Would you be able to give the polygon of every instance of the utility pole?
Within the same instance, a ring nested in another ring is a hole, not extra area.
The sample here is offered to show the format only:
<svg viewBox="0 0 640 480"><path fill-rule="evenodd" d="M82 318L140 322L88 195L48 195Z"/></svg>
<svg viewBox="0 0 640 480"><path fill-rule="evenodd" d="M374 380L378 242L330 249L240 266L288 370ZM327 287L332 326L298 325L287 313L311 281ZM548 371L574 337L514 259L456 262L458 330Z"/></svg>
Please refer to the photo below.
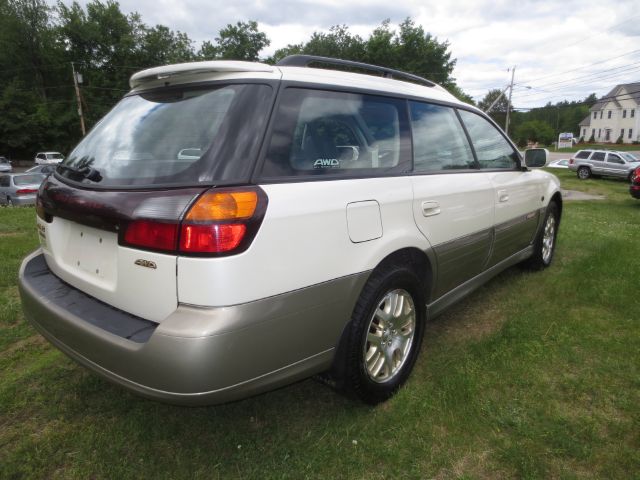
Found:
<svg viewBox="0 0 640 480"><path fill-rule="evenodd" d="M509 124L510 116L511 102L512 94L513 90L514 78L516 66L515 65L512 69L512 76L510 85L509 89L509 93L507 109L505 127L505 132L508 136Z"/></svg>
<svg viewBox="0 0 640 480"><path fill-rule="evenodd" d="M488 114L498 102L505 93L510 87L508 84L499 94L493 102L484 112Z"/></svg>
<svg viewBox="0 0 640 480"><path fill-rule="evenodd" d="M71 62L73 77L76 96L77 100L78 108L78 113L80 118L81 128L83 136L86 136L86 131L83 113L79 87L78 82L78 75L75 70L74 63L75 62Z"/></svg>

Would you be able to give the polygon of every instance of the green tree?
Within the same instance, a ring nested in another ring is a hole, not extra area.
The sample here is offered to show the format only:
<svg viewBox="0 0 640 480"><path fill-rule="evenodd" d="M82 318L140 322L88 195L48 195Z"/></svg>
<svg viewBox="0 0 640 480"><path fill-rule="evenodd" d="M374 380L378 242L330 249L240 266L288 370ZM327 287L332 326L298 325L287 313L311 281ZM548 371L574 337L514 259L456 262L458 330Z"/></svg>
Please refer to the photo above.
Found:
<svg viewBox="0 0 640 480"><path fill-rule="evenodd" d="M551 144L554 140L555 136L553 129L545 122L537 120L533 120L522 123L515 128L513 137L519 145L525 145L528 141L537 142L547 145Z"/></svg>
<svg viewBox="0 0 640 480"><path fill-rule="evenodd" d="M391 29L390 20L385 20L365 39L350 33L347 25L338 25L331 27L328 33L314 32L307 43L290 45L275 52L273 56L266 61L275 63L285 56L293 54L304 54L338 58L363 62L409 72L429 79L439 83L453 94L464 101L473 101L457 85L452 75L456 60L451 58L448 42L440 42L427 33L411 19L407 18L399 27L398 31Z"/></svg>
<svg viewBox="0 0 640 480"><path fill-rule="evenodd" d="M234 60L255 61L259 61L259 53L266 47L270 45L270 41L265 33L258 30L258 25L256 21L251 20L247 22L237 22L236 25L229 24L219 32L219 36L215 38L215 44L208 41L204 41L198 53L199 58L205 60L223 59Z"/></svg>

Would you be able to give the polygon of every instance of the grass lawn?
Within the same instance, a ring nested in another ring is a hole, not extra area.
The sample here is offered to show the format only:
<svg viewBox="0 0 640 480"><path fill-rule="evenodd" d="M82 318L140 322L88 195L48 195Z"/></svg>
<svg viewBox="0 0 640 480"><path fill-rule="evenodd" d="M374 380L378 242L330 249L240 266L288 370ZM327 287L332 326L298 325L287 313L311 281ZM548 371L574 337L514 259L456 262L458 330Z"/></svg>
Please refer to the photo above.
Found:
<svg viewBox="0 0 640 480"><path fill-rule="evenodd" d="M605 179L578 181L572 172L559 172L566 187L607 195L604 201L566 203L554 265L544 272L531 273L511 268L427 326L424 347L411 380L393 400L374 408L356 403L311 380L239 402L209 408L183 408L156 403L131 395L83 369L52 347L23 321L16 285L18 262L37 245L33 208L0 209L0 479L45 478L112 479L141 478L286 478L370 478L639 478L640 457L640 202L629 197L625 182Z"/></svg>

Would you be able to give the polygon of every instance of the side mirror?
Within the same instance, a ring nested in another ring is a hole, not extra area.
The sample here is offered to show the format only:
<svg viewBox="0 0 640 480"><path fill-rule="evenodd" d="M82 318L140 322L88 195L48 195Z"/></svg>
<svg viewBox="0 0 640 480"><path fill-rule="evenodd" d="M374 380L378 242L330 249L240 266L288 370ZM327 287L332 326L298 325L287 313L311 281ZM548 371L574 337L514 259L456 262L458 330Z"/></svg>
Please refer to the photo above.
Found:
<svg viewBox="0 0 640 480"><path fill-rule="evenodd" d="M549 153L547 149L536 148L534 149L527 149L524 156L525 164L528 168L540 168L546 165Z"/></svg>

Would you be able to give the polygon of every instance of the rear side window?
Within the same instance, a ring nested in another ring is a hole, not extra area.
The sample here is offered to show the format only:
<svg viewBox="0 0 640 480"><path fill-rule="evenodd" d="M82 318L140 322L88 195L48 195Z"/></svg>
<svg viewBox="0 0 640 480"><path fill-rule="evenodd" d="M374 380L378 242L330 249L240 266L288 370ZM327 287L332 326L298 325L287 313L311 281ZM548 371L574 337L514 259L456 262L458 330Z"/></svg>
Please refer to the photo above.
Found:
<svg viewBox="0 0 640 480"><path fill-rule="evenodd" d="M416 102L410 102L410 110L413 136L414 172L429 172L462 169L472 169L476 167L472 152L459 120L452 108L443 106Z"/></svg>
<svg viewBox="0 0 640 480"><path fill-rule="evenodd" d="M604 161L605 157L605 153L603 152L594 152L591 158L591 160L596 161Z"/></svg>
<svg viewBox="0 0 640 480"><path fill-rule="evenodd" d="M499 130L488 121L477 114L462 110L460 110L461 117L466 127L474 147L479 164L481 169L506 169L511 170L519 167L519 159L517 153Z"/></svg>
<svg viewBox="0 0 640 480"><path fill-rule="evenodd" d="M350 93L313 90L298 88L288 88L283 94L274 122L274 129L261 176L266 179L289 177L365 176L387 174L409 170L410 150L405 102L390 98Z"/></svg>
<svg viewBox="0 0 640 480"><path fill-rule="evenodd" d="M17 186L29 185L34 184L38 184L42 182L44 178L44 176L40 174L33 174L29 175L20 175L14 177L14 184Z"/></svg>
<svg viewBox="0 0 640 480"><path fill-rule="evenodd" d="M577 153L575 158L581 159L585 159L588 158L591 153L591 151L586 150L582 150Z"/></svg>

